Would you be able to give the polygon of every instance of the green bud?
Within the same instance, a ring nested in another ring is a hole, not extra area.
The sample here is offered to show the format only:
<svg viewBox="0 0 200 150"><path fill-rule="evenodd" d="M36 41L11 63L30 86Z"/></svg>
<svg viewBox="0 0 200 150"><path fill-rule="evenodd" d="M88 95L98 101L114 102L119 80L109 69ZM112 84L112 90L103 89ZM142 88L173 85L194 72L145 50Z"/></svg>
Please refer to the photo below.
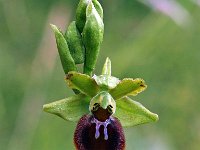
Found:
<svg viewBox="0 0 200 150"><path fill-rule="evenodd" d="M86 19L86 9L88 5L91 1L91 0L80 0L80 1L77 8L76 13L76 25L80 33L82 33L83 29L85 25ZM96 7L97 11L103 20L103 10L100 4L97 0L92 0L92 2L93 2L95 7Z"/></svg>
<svg viewBox="0 0 200 150"><path fill-rule="evenodd" d="M86 50L85 54L84 73L90 75L91 75L92 71L93 71L96 64L96 63L100 48L100 44L102 43L104 30L104 26L103 22L101 18L97 12L91 1L88 5L86 12L87 19L86 20L85 26L83 32L83 42L85 46Z"/></svg>
<svg viewBox="0 0 200 150"><path fill-rule="evenodd" d="M73 59L74 59L75 63L75 64L79 64L84 63L84 56L85 50L81 37L81 35L78 30L76 26L76 24L74 20L69 26L65 34L65 38L67 41L69 49Z"/></svg>
<svg viewBox="0 0 200 150"><path fill-rule="evenodd" d="M87 6L90 1L91 0L80 0L80 1L77 8L76 13L76 25L80 32L81 34L85 25L86 19L86 10Z"/></svg>
<svg viewBox="0 0 200 150"><path fill-rule="evenodd" d="M75 65L75 63L71 55L66 41L61 31L59 31L59 30L56 26L51 24L51 26L55 34L56 41L58 50L60 57L61 61L65 74L66 74L70 71L76 71L77 69Z"/></svg>
<svg viewBox="0 0 200 150"><path fill-rule="evenodd" d="M98 13L103 20L103 9L101 5L98 1L99 0L92 0L92 2Z"/></svg>

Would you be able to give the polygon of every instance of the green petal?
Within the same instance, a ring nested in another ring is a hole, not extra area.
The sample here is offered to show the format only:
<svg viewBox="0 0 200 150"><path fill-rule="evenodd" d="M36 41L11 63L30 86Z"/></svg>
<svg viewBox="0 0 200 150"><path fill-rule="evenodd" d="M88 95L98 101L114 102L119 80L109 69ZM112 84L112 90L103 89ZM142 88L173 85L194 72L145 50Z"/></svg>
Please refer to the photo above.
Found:
<svg viewBox="0 0 200 150"><path fill-rule="evenodd" d="M89 112L89 97L86 96L82 94L78 95L75 95L71 97L63 99L58 101L43 105L43 110L46 112L54 114L66 120L71 121L78 121L84 114L88 114Z"/></svg>
<svg viewBox="0 0 200 150"><path fill-rule="evenodd" d="M120 81L118 78L112 76L106 75L102 75L98 76L94 75L93 78L99 86L99 88L100 86L102 90L105 90L112 89L116 87Z"/></svg>
<svg viewBox="0 0 200 150"><path fill-rule="evenodd" d="M143 91L147 88L147 86L144 81L144 80L139 78L135 79L134 80L130 78L125 78L127 79L123 79L114 89L111 89L109 93L112 95L115 100L123 97L126 96L130 95L135 96L139 93Z"/></svg>
<svg viewBox="0 0 200 150"><path fill-rule="evenodd" d="M97 84L94 79L87 75L72 71L67 74L66 80L69 87L75 89L79 90L80 92L91 97L93 97L98 93L99 89L98 85Z"/></svg>
<svg viewBox="0 0 200 150"><path fill-rule="evenodd" d="M107 90L115 88L119 83L120 81L118 78L111 76L111 62L109 58L107 56L107 58L104 64L102 71L102 75L98 76L95 75L91 78L95 79L96 83L100 86L102 90L106 90L107 92Z"/></svg>
<svg viewBox="0 0 200 150"><path fill-rule="evenodd" d="M119 119L123 127L124 126L133 126L150 122L154 122L158 120L158 115L151 112L138 102L137 102L133 100L128 97L126 97L116 100L116 111L114 115L116 117Z"/></svg>
<svg viewBox="0 0 200 150"><path fill-rule="evenodd" d="M111 60L107 57L102 70L102 75L106 75L111 76Z"/></svg>

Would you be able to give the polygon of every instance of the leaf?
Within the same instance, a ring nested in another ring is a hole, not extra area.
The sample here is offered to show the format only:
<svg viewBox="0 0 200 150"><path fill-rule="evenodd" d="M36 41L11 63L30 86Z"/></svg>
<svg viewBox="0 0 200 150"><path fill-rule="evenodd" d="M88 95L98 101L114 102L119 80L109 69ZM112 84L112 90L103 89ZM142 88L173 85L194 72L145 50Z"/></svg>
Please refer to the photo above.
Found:
<svg viewBox="0 0 200 150"><path fill-rule="evenodd" d="M116 113L113 115L119 119L122 125L127 127L129 126L133 126L150 122L154 122L158 120L158 115L151 112L147 109L141 104L140 103L133 100L128 97L126 97L116 100Z"/></svg>
<svg viewBox="0 0 200 150"><path fill-rule="evenodd" d="M79 90L80 92L88 96L93 97L97 94L100 89L99 88L97 84L94 79L87 75L72 71L73 72L69 72L66 77L66 80L69 87L72 88Z"/></svg>
<svg viewBox="0 0 200 150"><path fill-rule="evenodd" d="M126 78L124 79L114 88L109 91L109 92L113 97L116 100L125 96L126 96L130 95L135 96L139 93L143 91L147 88L147 86L144 81L143 79L138 78L133 80L132 78Z"/></svg>
<svg viewBox="0 0 200 150"><path fill-rule="evenodd" d="M51 24L51 26L55 34L56 41L58 50L60 57L61 61L65 74L66 74L70 71L76 71L77 69L75 65L75 63L71 55L66 41L63 35L56 26Z"/></svg>
<svg viewBox="0 0 200 150"><path fill-rule="evenodd" d="M46 112L54 114L66 120L71 121L78 121L84 114L88 114L89 112L89 97L86 96L82 94L78 94L80 95L75 95L71 97L67 98L57 101L47 104L43 105L43 110Z"/></svg>

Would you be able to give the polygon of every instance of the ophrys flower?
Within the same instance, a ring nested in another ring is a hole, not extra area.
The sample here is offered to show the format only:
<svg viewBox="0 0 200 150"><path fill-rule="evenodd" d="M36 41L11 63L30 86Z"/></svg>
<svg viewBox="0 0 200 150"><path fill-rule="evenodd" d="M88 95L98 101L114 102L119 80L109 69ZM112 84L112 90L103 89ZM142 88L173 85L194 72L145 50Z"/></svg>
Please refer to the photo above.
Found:
<svg viewBox="0 0 200 150"><path fill-rule="evenodd" d="M59 116L66 120L73 121L78 121L77 127L74 136L74 141L75 145L78 150L87 150L100 148L103 150L109 150L113 149L122 150L125 148L125 140L123 131L121 126L132 126L158 120L158 116L156 114L152 113L139 103L131 99L129 96L135 96L146 89L147 85L145 83L143 79L137 78L138 79L126 78L121 80L111 75L111 61L107 58L102 71L102 75L98 76L94 75L93 77L73 71L68 73L66 76L66 81L69 87L76 90L80 91L80 93L71 97L58 101L48 104L44 105L44 109L45 111Z"/></svg>

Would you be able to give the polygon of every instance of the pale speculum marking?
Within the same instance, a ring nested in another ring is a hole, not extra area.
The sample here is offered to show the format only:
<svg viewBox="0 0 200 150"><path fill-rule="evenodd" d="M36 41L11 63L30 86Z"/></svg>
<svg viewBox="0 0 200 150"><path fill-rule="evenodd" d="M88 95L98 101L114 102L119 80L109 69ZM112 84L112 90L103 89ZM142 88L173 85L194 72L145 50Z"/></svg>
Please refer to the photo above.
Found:
<svg viewBox="0 0 200 150"><path fill-rule="evenodd" d="M102 126L103 124L104 128L104 139L107 140L108 140L108 136L107 127L110 123L111 125L111 119L110 118L103 122L99 121L95 118L94 117L91 121L91 123L95 123L96 127L95 137L97 140L100 136L100 134L99 130L100 126Z"/></svg>

